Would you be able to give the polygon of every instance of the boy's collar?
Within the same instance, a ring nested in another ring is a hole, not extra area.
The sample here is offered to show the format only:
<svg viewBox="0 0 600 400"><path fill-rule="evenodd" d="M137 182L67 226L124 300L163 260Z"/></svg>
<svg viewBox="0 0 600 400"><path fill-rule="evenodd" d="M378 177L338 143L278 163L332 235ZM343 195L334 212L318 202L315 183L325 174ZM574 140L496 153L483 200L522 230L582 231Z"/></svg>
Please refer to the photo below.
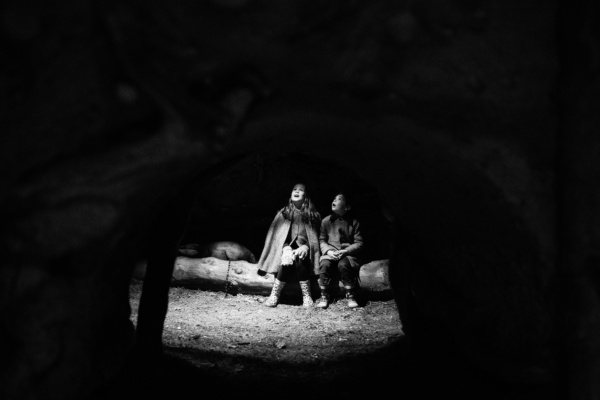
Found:
<svg viewBox="0 0 600 400"><path fill-rule="evenodd" d="M331 214L330 219L332 221L334 221L338 219L347 219L348 215L348 212L347 212L343 215L339 215L335 212Z"/></svg>

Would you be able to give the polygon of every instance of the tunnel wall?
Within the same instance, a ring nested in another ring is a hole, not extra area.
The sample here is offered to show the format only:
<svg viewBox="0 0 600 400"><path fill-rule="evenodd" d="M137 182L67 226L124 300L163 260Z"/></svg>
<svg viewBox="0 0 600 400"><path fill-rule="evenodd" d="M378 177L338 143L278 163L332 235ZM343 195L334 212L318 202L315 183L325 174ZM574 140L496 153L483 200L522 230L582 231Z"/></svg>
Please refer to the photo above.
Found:
<svg viewBox="0 0 600 400"><path fill-rule="evenodd" d="M597 118L593 112L597 96L597 35L583 5L578 14L585 24L557 19L557 1L432 2L415 2L261 2L126 2L4 3L1 40L7 50L2 64L3 114L6 130L0 151L2 280L0 333L2 398L86 398L110 386L129 358L133 343L127 295L130 274L136 259L146 255L158 215L168 211L178 193L193 191L198 175L235 156L250 151L275 152L291 148L350 168L379 190L384 211L397 230L395 251L402 254L395 277L397 299L412 298L411 308L401 304L408 320L417 315L450 334L468 360L499 381L551 382L570 374L571 398L597 398L593 378L598 366L596 333L598 220ZM575 31L587 38L574 55L561 53L576 37ZM561 56L571 60L566 77L560 78ZM557 42L558 23L569 32L566 42ZM577 328L570 334L563 330L564 321ZM563 101L554 98L561 83ZM564 159L555 165L558 150Z"/></svg>
<svg viewBox="0 0 600 400"><path fill-rule="evenodd" d="M302 131L310 144L326 131L329 143L342 141L348 137L357 138L361 156L359 160L343 155L329 158L356 171L379 190L385 212L399 231L394 250L401 253L406 266L392 264L392 269L410 267L410 290L419 312L444 327L472 362L489 373L513 382L549 381L554 377L556 361L550 345L554 339L553 312L555 291L553 280L556 274L554 224L553 181L550 169L535 169L520 151L505 141L491 138L474 139L468 144L450 138L441 131L416 125L403 118L387 119L374 126L368 122L336 119L328 120L322 116L308 113L301 115L279 116L256 127L249 123L248 130L260 138L259 144L273 140L291 119L295 119L288 141L282 141L283 146L291 144ZM322 151L311 149L309 143L304 149L326 157L329 145L325 144ZM239 146L251 146L242 140Z"/></svg>
<svg viewBox="0 0 600 400"><path fill-rule="evenodd" d="M564 2L561 7L560 30L560 46L563 63L560 84L561 127L559 136L558 175L559 228L561 280L564 284L560 296L561 333L564 367L562 371L568 379L568 398L598 398L600 394L600 384L597 378L600 371L599 335L600 329L598 317L600 313L599 256L600 234L598 230L600 189L599 183L600 171L597 161L599 148L597 134L600 121L597 112L600 96L600 84L598 72L598 53L600 38L597 23L600 7L595 2Z"/></svg>

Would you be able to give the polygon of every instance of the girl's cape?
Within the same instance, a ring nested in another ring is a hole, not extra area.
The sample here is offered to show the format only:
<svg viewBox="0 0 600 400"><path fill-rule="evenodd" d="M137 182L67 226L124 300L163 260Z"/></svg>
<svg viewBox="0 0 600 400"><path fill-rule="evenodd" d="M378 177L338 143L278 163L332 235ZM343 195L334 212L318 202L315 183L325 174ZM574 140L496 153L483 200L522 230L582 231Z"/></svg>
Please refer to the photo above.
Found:
<svg viewBox="0 0 600 400"><path fill-rule="evenodd" d="M264 247L260 258L258 262L258 269L267 273L277 273L281 265L282 250L291 225L291 221L284 218L281 212L278 212L273 221L267 234ZM317 274L319 268L320 250L317 229L305 223L309 246L309 258L313 265L313 271Z"/></svg>

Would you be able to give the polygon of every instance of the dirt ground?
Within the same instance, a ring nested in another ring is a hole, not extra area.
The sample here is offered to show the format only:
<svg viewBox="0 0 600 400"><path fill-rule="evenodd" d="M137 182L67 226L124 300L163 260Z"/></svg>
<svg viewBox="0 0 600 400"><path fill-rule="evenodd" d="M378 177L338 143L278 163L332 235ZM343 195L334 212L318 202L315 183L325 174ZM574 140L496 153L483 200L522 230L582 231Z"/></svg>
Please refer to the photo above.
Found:
<svg viewBox="0 0 600 400"><path fill-rule="evenodd" d="M321 382L324 386L329 382L338 382L352 370L365 367L363 360L373 354L384 352L403 337L402 327L394 301L361 301L361 307L354 309L348 308L344 299L337 299L327 309L303 308L296 299L288 300L284 298L276 308L265 307L263 303L267 297L258 295L231 294L174 287L170 290L170 302L164 330L163 339L167 354L191 364L207 376L217 379L230 379L234 376L237 382L253 380L287 382ZM141 281L133 281L130 288L131 318L135 325L142 286Z"/></svg>
<svg viewBox="0 0 600 400"><path fill-rule="evenodd" d="M460 398L464 400L477 399L528 399L555 398L547 388L512 386L492 380L466 362L450 341L426 341L424 347L409 343L403 333L395 301L363 301L362 307L351 310L341 298L325 310L315 308L305 309L300 304L301 299L283 300L275 309L264 306L265 297L258 295L231 294L174 287L170 290L170 301L163 337L165 352L163 363L150 369L138 368L138 374L126 377L125 391L117 393L133 399L198 398L272 398L289 400L310 398L377 399L421 399ZM131 319L135 325L142 286L141 282L135 281L130 285Z"/></svg>

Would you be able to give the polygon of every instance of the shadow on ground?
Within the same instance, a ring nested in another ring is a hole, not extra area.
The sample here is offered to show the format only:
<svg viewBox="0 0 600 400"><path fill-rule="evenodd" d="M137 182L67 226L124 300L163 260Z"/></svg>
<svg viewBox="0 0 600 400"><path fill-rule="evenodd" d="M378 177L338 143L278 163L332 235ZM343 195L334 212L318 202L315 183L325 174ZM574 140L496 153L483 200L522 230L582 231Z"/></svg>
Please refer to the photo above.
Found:
<svg viewBox="0 0 600 400"><path fill-rule="evenodd" d="M540 386L527 386L497 382L468 366L451 348L441 348L448 344L430 344L426 350L420 345L409 344L407 338L403 337L370 354L304 363L267 361L250 357L224 356L216 352L207 352L194 349L166 348L163 356L157 360L137 359L119 379L118 384L106 392L112 396L116 391L125 398L205 398L210 399L235 397L297 399L310 397L356 399L362 398L383 399L401 398L418 399L442 399L449 398L472 399L549 399L556 398L555 391L546 385Z"/></svg>

